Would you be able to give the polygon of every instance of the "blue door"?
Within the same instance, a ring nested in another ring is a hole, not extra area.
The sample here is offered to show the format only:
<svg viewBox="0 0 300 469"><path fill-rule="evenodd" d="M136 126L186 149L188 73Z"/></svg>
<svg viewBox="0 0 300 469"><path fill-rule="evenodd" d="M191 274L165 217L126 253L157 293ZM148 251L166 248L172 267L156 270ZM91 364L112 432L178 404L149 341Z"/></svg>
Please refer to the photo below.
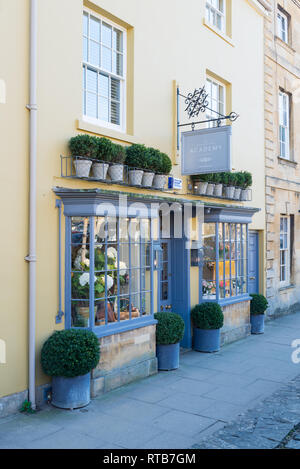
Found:
<svg viewBox="0 0 300 469"><path fill-rule="evenodd" d="M259 236L258 232L254 231L249 231L249 294L255 294L259 293Z"/></svg>
<svg viewBox="0 0 300 469"><path fill-rule="evenodd" d="M172 311L172 261L171 244L171 240L167 240L161 240L161 248L162 250L160 254L161 258L160 263L160 272L159 276L160 280L159 285L159 303L158 301L160 311Z"/></svg>
<svg viewBox="0 0 300 469"><path fill-rule="evenodd" d="M185 323L185 334L181 346L185 348L191 348L192 339L191 338L190 300L190 250L186 249L186 241L183 237L182 239L175 239L161 240L161 247L162 249L160 263L158 297L158 306L160 311L169 311L177 314L181 316Z"/></svg>

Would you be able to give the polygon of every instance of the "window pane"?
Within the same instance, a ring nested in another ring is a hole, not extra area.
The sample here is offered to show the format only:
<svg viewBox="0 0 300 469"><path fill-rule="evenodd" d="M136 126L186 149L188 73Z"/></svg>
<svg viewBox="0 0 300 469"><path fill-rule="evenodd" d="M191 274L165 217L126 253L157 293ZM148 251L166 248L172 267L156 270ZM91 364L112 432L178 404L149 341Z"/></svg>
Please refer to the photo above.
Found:
<svg viewBox="0 0 300 469"><path fill-rule="evenodd" d="M204 259L207 260L215 260L216 258L216 234L215 236L216 225L213 223L205 223L203 226L203 249Z"/></svg>
<svg viewBox="0 0 300 469"><path fill-rule="evenodd" d="M98 42L100 42L100 22L98 19L91 16L90 19L90 29L89 34L90 32L90 38Z"/></svg>
<svg viewBox="0 0 300 469"><path fill-rule="evenodd" d="M87 62L88 60L88 42L87 38L83 38L83 61Z"/></svg>
<svg viewBox="0 0 300 469"><path fill-rule="evenodd" d="M112 102L111 103L111 123L118 125L120 125L120 103Z"/></svg>
<svg viewBox="0 0 300 469"><path fill-rule="evenodd" d="M99 44L94 42L95 41L90 41L89 61L92 64L96 66L100 66L100 46Z"/></svg>
<svg viewBox="0 0 300 469"><path fill-rule="evenodd" d="M97 72L87 69L87 90L93 92L93 93L97 93Z"/></svg>
<svg viewBox="0 0 300 469"><path fill-rule="evenodd" d="M123 75L123 55L115 52L113 54L113 73L114 73L121 76Z"/></svg>
<svg viewBox="0 0 300 469"><path fill-rule="evenodd" d="M119 52L123 52L123 35L121 31L114 29L113 32L113 48Z"/></svg>
<svg viewBox="0 0 300 469"><path fill-rule="evenodd" d="M120 82L119 80L111 79L111 99L115 101L120 101Z"/></svg>
<svg viewBox="0 0 300 469"><path fill-rule="evenodd" d="M86 112L89 117L97 118L97 95L91 93L87 93L86 108Z"/></svg>
<svg viewBox="0 0 300 469"><path fill-rule="evenodd" d="M88 34L88 15L89 14L85 13L83 15L83 33L86 37Z"/></svg>
<svg viewBox="0 0 300 469"><path fill-rule="evenodd" d="M107 47L102 46L102 57L101 66L106 70L111 72L112 70L112 53L111 49L105 48Z"/></svg>
<svg viewBox="0 0 300 469"><path fill-rule="evenodd" d="M107 25L106 23L102 23L102 43L105 45L110 48L112 47L112 30L111 26Z"/></svg>
<svg viewBox="0 0 300 469"><path fill-rule="evenodd" d="M108 99L106 99L100 96L99 99L99 119L105 121L105 122L109 122L109 103Z"/></svg>
<svg viewBox="0 0 300 469"><path fill-rule="evenodd" d="M72 301L71 304L71 327L78 328L85 328L89 327L89 301L84 301L78 302Z"/></svg>
<svg viewBox="0 0 300 469"><path fill-rule="evenodd" d="M99 94L104 97L108 98L109 96L109 79L106 75L100 74L99 77Z"/></svg>

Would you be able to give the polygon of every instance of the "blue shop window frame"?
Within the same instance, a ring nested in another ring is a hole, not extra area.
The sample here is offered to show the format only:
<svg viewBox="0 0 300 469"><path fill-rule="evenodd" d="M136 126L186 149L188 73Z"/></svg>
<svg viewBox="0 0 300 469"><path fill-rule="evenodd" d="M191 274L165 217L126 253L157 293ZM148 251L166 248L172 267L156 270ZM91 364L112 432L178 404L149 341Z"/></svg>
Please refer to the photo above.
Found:
<svg viewBox="0 0 300 469"><path fill-rule="evenodd" d="M218 303L221 307L225 306L251 300L249 293L246 293L226 298L220 298L220 285L219 264L220 260L219 251L219 226L222 225L223 227L223 240L224 238L224 222L215 222L216 228L215 234L216 236L216 299L211 299L203 298L203 253L200 249L199 257L200 261L199 266L199 297L200 303L206 302L211 303ZM240 223L241 226L246 224L246 247L247 253L246 259L247 263L246 276L246 292L249 292L249 223ZM234 223L229 223L230 227L230 239L232 234L232 225L238 225L239 223L232 222ZM231 261L230 263L230 290L231 288L232 273L231 268ZM230 242L230 260L232 259L231 254L232 245ZM235 243L237 242L236 231L235 233ZM223 257L223 261L226 259ZM242 263L245 261L242 259ZM225 278L225 273L223 275Z"/></svg>
<svg viewBox="0 0 300 469"><path fill-rule="evenodd" d="M89 317L89 321L90 327L85 328L93 331L99 338L117 334L124 332L157 324L157 322L154 318L154 244L152 232L152 225L150 221L150 287L151 291L150 298L150 315L140 317L120 322L116 322L100 326L95 326L94 313L94 305L95 297L94 293L93 282L90 280ZM71 307L72 289L71 282L72 260L72 217L65 216L65 329L72 329L71 312ZM94 279L94 219L97 217L89 216L90 230L90 279ZM84 217L86 215L77 215ZM79 326L75 329L81 329Z"/></svg>

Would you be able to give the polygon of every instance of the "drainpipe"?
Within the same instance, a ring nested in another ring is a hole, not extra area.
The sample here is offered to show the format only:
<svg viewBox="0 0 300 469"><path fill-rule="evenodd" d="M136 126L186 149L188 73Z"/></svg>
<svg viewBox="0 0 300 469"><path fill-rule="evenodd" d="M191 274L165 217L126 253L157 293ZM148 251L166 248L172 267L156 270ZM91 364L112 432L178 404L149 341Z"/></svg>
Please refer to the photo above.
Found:
<svg viewBox="0 0 300 469"><path fill-rule="evenodd" d="M35 384L35 351L36 307L36 168L37 146L37 0L31 0L30 7L31 11L30 16L30 103L27 107L30 112L30 170L29 193L29 254L26 260L29 264L29 357L29 400L32 404L32 408L36 409Z"/></svg>

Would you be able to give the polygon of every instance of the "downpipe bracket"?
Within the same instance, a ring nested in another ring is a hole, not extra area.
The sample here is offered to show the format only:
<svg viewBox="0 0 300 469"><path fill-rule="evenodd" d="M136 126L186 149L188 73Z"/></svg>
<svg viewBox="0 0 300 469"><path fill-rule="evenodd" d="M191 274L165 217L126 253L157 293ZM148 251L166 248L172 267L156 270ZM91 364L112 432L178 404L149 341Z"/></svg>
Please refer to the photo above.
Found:
<svg viewBox="0 0 300 469"><path fill-rule="evenodd" d="M36 264L37 260L36 256L31 256L29 255L24 258L26 262L33 263L31 262L35 262Z"/></svg>
<svg viewBox="0 0 300 469"><path fill-rule="evenodd" d="M38 109L37 105L35 104L29 104L25 106L27 110L28 109L30 111L37 111Z"/></svg>

